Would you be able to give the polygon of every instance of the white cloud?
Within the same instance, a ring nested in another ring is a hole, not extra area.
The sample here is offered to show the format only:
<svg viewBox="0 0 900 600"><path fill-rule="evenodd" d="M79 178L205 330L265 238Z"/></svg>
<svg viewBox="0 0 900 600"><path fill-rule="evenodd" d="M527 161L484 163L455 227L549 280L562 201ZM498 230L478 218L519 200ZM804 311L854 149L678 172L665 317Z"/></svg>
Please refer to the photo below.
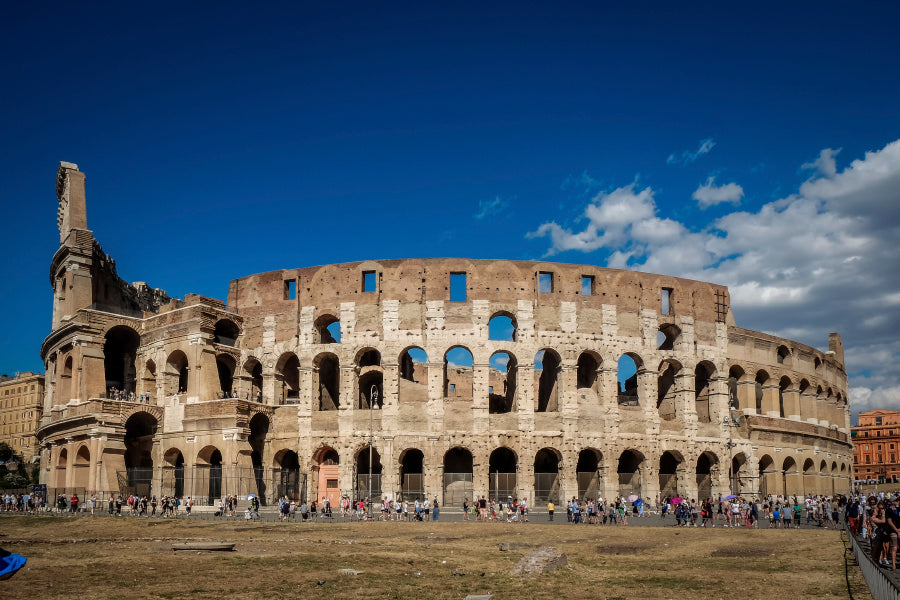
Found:
<svg viewBox="0 0 900 600"><path fill-rule="evenodd" d="M847 369L851 377L851 396L860 402L852 411L883 406L900 409L900 375L895 366L900 360L900 311L896 310L900 297L900 139L855 161L839 172L834 163L835 150L824 149L815 163L816 173L793 194L764 205L756 212L734 210L697 232L680 222L659 217L652 188L636 191L633 184L595 197L585 208L580 229L573 230L552 222L543 225L527 237L550 236L549 255L569 250L591 251L601 249L608 251L607 266L674 275L729 285L733 310L739 325L787 337L820 348L827 347L828 332L838 331L843 337Z"/></svg>
<svg viewBox="0 0 900 600"><path fill-rule="evenodd" d="M821 151L819 156L815 161L803 164L801 168L806 169L811 169L815 170L826 177L833 177L837 172L835 157L842 149L836 149L826 148Z"/></svg>
<svg viewBox="0 0 900 600"><path fill-rule="evenodd" d="M472 216L477 220L481 220L499 213L506 209L509 205L509 202L499 196L495 196L494 198L486 201L480 199L478 211Z"/></svg>
<svg viewBox="0 0 900 600"><path fill-rule="evenodd" d="M707 138L700 141L697 151L693 152L685 150L679 156L674 153L669 155L666 161L667 164L680 164L685 165L694 162L701 156L710 152L717 143L711 138Z"/></svg>
<svg viewBox="0 0 900 600"><path fill-rule="evenodd" d="M731 203L738 204L743 196L744 192L742 187L736 183L732 182L721 186L714 186L715 177L710 176L707 181L694 192L693 197L702 209L722 203Z"/></svg>

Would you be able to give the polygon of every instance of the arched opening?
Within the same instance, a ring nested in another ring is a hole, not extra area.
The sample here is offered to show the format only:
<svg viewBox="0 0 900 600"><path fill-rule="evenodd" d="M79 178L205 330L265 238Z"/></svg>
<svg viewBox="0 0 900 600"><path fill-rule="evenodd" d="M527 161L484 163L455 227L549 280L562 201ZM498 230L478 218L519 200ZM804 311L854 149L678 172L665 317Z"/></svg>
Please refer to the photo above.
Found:
<svg viewBox="0 0 900 600"><path fill-rule="evenodd" d="M135 365L135 358L140 342L140 337L135 330L127 326L120 325L112 328L106 333L103 350L107 397L111 397L118 392L129 394L135 393L136 374Z"/></svg>
<svg viewBox="0 0 900 600"><path fill-rule="evenodd" d="M234 373L236 366L236 361L231 355L216 355L216 364L220 388L219 398L231 398L234 392Z"/></svg>
<svg viewBox="0 0 900 600"><path fill-rule="evenodd" d="M197 476L198 480L197 489L201 490L205 489L207 493L206 504L211 506L215 504L218 499L222 498L223 466L223 459L220 450L213 446L208 446L199 451L197 463Z"/></svg>
<svg viewBox="0 0 900 600"><path fill-rule="evenodd" d="M755 384L755 406L757 414L763 414L763 398L764 394L763 387L769 379L769 374L761 369L756 375L754 380Z"/></svg>
<svg viewBox="0 0 900 600"><path fill-rule="evenodd" d="M289 400L295 400L299 398L299 371L300 363L298 357L292 353L286 353L281 356L276 364L275 370L276 382L280 383L280 389L278 393L279 404L283 404Z"/></svg>
<svg viewBox="0 0 900 600"><path fill-rule="evenodd" d="M333 354L327 353L318 355L314 362L314 377L316 381L315 388L318 394L318 410L325 411L337 410L339 405L339 396L340 374L338 357Z"/></svg>
<svg viewBox="0 0 900 600"><path fill-rule="evenodd" d="M584 351L580 354L577 363L577 389L589 389L599 394L599 372L602 361L600 357L596 353Z"/></svg>
<svg viewBox="0 0 900 600"><path fill-rule="evenodd" d="M371 446L367 446L359 451L356 457L356 485L355 493L357 498L369 498L373 503L382 499L382 469L380 453Z"/></svg>
<svg viewBox="0 0 900 600"><path fill-rule="evenodd" d="M340 320L335 316L331 314L323 314L315 321L315 336L314 343L327 344L340 343L341 339L341 333Z"/></svg>
<svg viewBox="0 0 900 600"><path fill-rule="evenodd" d="M187 393L189 381L189 369L187 356L182 350L175 350L169 355L166 364L164 387L166 396L171 395Z"/></svg>
<svg viewBox="0 0 900 600"><path fill-rule="evenodd" d="M789 457L784 460L782 468L782 489L785 496L792 494L802 493L798 484L797 480L800 473L796 461L791 457Z"/></svg>
<svg viewBox="0 0 900 600"><path fill-rule="evenodd" d="M382 408L384 399L383 388L383 371L381 367L381 354L377 350L369 348L360 351L357 355L358 389L358 409L367 409L371 408L378 409Z"/></svg>
<svg viewBox="0 0 900 600"><path fill-rule="evenodd" d="M804 461L803 468L803 485L800 493L804 496L815 493L819 493L816 484L817 474L815 470L814 461L808 458Z"/></svg>
<svg viewBox="0 0 900 600"><path fill-rule="evenodd" d="M249 424L250 432L248 438L248 442L251 448L251 461L254 479L258 496L261 504L266 506L267 502L266 493L267 491L265 482L263 462L266 440L270 425L268 417L259 413L252 417Z"/></svg>
<svg viewBox="0 0 900 600"><path fill-rule="evenodd" d="M764 498L770 495L776 495L778 492L778 487L779 483L776 470L773 459L768 455L763 455L759 460L759 495ZM732 488L732 493L736 493Z"/></svg>
<svg viewBox="0 0 900 600"><path fill-rule="evenodd" d="M559 487L559 469L561 457L556 449L545 448L536 453L534 464L534 486L535 502L546 502L551 501L558 504L560 500Z"/></svg>
<svg viewBox="0 0 900 600"><path fill-rule="evenodd" d="M781 378L779 385L778 395L779 401L779 415L782 419L786 417L785 404L785 400L784 395L787 390L791 388L792 384L791 379L785 376Z"/></svg>
<svg viewBox="0 0 900 600"><path fill-rule="evenodd" d="M712 472L713 466L717 464L718 460L716 456L709 452L704 452L698 459L696 467L696 481L698 493L698 501L712 497Z"/></svg>
<svg viewBox="0 0 900 600"><path fill-rule="evenodd" d="M152 449L158 426L157 420L147 412L137 412L129 417L125 424L125 432L124 441L125 449L124 460L126 471L125 476L129 492L141 496L145 495L150 496L153 471Z"/></svg>
<svg viewBox="0 0 900 600"><path fill-rule="evenodd" d="M156 366L154 361L151 359L146 361L142 378L142 388L144 393L149 393L155 395L156 389Z"/></svg>
<svg viewBox="0 0 900 600"><path fill-rule="evenodd" d="M301 484L299 458L297 453L291 450L281 450L275 456L274 460L275 466L273 474L273 481L275 484L277 498L285 497L292 501L301 501Z"/></svg>
<svg viewBox="0 0 900 600"><path fill-rule="evenodd" d="M552 349L546 348L537 352L534 361L534 368L536 399L535 412L555 412L559 409L558 402L559 395L558 388L558 380L561 367L561 361L559 355Z"/></svg>
<svg viewBox="0 0 900 600"><path fill-rule="evenodd" d="M317 472L317 478L316 497L314 500L318 503L327 497L333 506L338 506L340 497L339 476L339 465L340 461L338 452L330 447L325 447L321 448L314 456L315 465L313 470Z"/></svg>
<svg viewBox="0 0 900 600"><path fill-rule="evenodd" d="M790 358L791 354L789 349L786 346L782 345L778 347L776 355L778 364L783 364L790 367Z"/></svg>
<svg viewBox="0 0 900 600"><path fill-rule="evenodd" d="M173 495L176 497L180 497L184 496L185 471L185 461L182 453L178 448L173 448L166 451L164 458L164 463L162 473L162 485L161 494L166 495Z"/></svg>
<svg viewBox="0 0 900 600"><path fill-rule="evenodd" d="M453 447L444 455L443 468L443 492L444 506L461 507L465 498L474 501L473 492L473 458L470 451L461 447Z"/></svg>
<svg viewBox="0 0 900 600"><path fill-rule="evenodd" d="M501 447L494 450L491 454L489 460L489 497L500 500L517 496L516 488L517 482L517 456L510 448Z"/></svg>
<svg viewBox="0 0 900 600"><path fill-rule="evenodd" d="M83 488L88 489L93 488L89 480L90 466L91 459L90 455L90 451L86 445L82 445L77 451L74 462L74 471L72 479L72 486L76 488Z"/></svg>
<svg viewBox="0 0 900 600"><path fill-rule="evenodd" d="M619 406L639 406L638 383L637 381L638 377L637 371L642 366L638 356L631 354L624 354L618 359L617 370L618 391L617 400Z"/></svg>
<svg viewBox="0 0 900 600"><path fill-rule="evenodd" d="M413 346L402 353L399 360L398 402L428 402L428 388L427 355L423 349Z"/></svg>
<svg viewBox="0 0 900 600"><path fill-rule="evenodd" d="M214 343L234 347L240 332L239 327L232 321L228 319L220 319L215 323L214 330Z"/></svg>
<svg viewBox="0 0 900 600"><path fill-rule="evenodd" d="M599 496L599 484L600 482L599 473L602 456L599 450L588 448L580 451L576 468L576 475L578 487L578 497L582 499L587 498L593 498Z"/></svg>
<svg viewBox="0 0 900 600"><path fill-rule="evenodd" d="M676 376L681 372L681 365L675 361L669 360L664 360L659 364L658 385L658 393L657 408L661 419L665 421L670 421L675 419L676 415Z"/></svg>
<svg viewBox="0 0 900 600"><path fill-rule="evenodd" d="M417 449L408 449L401 454L400 463L401 499L409 500L411 501L417 498L425 499L424 474L424 455L422 451Z"/></svg>
<svg viewBox="0 0 900 600"><path fill-rule="evenodd" d="M473 398L473 355L466 347L457 346L448 350L444 356L444 383L443 396L449 401L471 402Z"/></svg>
<svg viewBox="0 0 900 600"><path fill-rule="evenodd" d="M710 407L710 381L715 371L715 367L710 363L705 361L698 364L695 369L694 385L695 397L695 409L699 423L707 423L711 422Z"/></svg>
<svg viewBox="0 0 900 600"><path fill-rule="evenodd" d="M263 401L262 393L263 385L262 364L255 358L248 359L243 367L244 375L249 381L249 388L246 393L245 399L259 402Z"/></svg>
<svg viewBox="0 0 900 600"><path fill-rule="evenodd" d="M746 481L746 470L747 458L744 453L739 453L732 458L729 476L730 486L730 490L732 494L741 495L748 492L749 488Z"/></svg>
<svg viewBox="0 0 900 600"><path fill-rule="evenodd" d="M489 340L498 341L516 341L517 325L515 317L511 313L503 312L493 314L489 321L488 328Z"/></svg>
<svg viewBox="0 0 900 600"><path fill-rule="evenodd" d="M679 485L678 476L682 468L683 457L672 451L666 451L661 455L659 465L659 481L660 497L675 496L679 495Z"/></svg>
<svg viewBox="0 0 900 600"><path fill-rule="evenodd" d="M358 368L362 369L366 367L379 366L381 365L381 356L380 352L374 349L368 348L360 351L357 355L357 364Z"/></svg>
<svg viewBox="0 0 900 600"><path fill-rule="evenodd" d="M681 336L681 331L679 327L671 323L662 325L659 328L657 336L657 340L658 350L673 350L676 344L680 342Z"/></svg>
<svg viewBox="0 0 900 600"><path fill-rule="evenodd" d="M68 450L64 448L60 450L57 460L55 475L55 487L63 489L66 488L66 475L68 459Z"/></svg>
<svg viewBox="0 0 900 600"><path fill-rule="evenodd" d="M515 407L517 364L514 356L508 352L496 352L490 357L489 382L489 413L498 414L511 412Z"/></svg>
<svg viewBox="0 0 900 600"><path fill-rule="evenodd" d="M728 384L727 382L729 397L729 409L736 410L740 408L740 404L738 396L738 383L744 375L744 370L739 366L733 366L729 369Z"/></svg>
<svg viewBox="0 0 900 600"><path fill-rule="evenodd" d="M72 398L72 385L71 387L73 368L73 356L67 356L64 361L63 368L60 375L57 394L58 400L57 404L67 404Z"/></svg>
<svg viewBox="0 0 900 600"><path fill-rule="evenodd" d="M642 490L642 476L640 467L644 459L642 454L633 450L626 450L620 456L618 462L617 471L619 483L619 496L627 498L632 495L643 497Z"/></svg>

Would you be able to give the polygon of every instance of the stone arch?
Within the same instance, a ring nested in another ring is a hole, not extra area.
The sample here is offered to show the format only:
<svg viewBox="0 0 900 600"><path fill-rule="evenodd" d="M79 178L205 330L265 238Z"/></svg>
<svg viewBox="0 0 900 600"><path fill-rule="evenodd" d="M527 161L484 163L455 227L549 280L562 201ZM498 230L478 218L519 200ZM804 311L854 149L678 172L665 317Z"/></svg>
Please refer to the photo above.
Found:
<svg viewBox="0 0 900 600"><path fill-rule="evenodd" d="M637 450L629 448L623 451L619 456L617 469L618 481L618 495L626 498L633 494L643 498L642 467L645 459L644 454Z"/></svg>
<svg viewBox="0 0 900 600"><path fill-rule="evenodd" d="M769 374L764 370L759 370L754 378L755 388L755 405L757 414L764 414L763 409L764 387L768 382L770 378Z"/></svg>
<svg viewBox="0 0 900 600"><path fill-rule="evenodd" d="M423 452L417 448L407 448L400 453L399 460L399 471L401 486L401 499L412 500L419 498L424 499L426 493L424 483L424 467L425 457Z"/></svg>
<svg viewBox="0 0 900 600"><path fill-rule="evenodd" d="M196 463L196 477L195 490L202 492L206 492L206 503L211 506L222 496L223 470L223 457L221 451L213 445L207 445L198 452Z"/></svg>
<svg viewBox="0 0 900 600"><path fill-rule="evenodd" d="M216 364L220 389L218 397L226 398L231 397L235 390L234 385L234 374L236 367L236 362L233 356L226 354L216 354Z"/></svg>
<svg viewBox="0 0 900 600"><path fill-rule="evenodd" d="M340 343L341 339L341 326L340 319L335 315L328 313L324 313L316 319L314 326L314 343L323 344L329 344Z"/></svg>
<svg viewBox="0 0 900 600"><path fill-rule="evenodd" d="M299 458L298 454L294 450L286 449L282 449L275 453L273 460L273 481L275 488L275 497L281 498L284 497L292 501L301 501L301 482Z"/></svg>
<svg viewBox="0 0 900 600"><path fill-rule="evenodd" d="M732 457L729 473L730 491L732 494L741 495L745 492L745 480L747 476L748 460L745 453L739 452Z"/></svg>
<svg viewBox="0 0 900 600"><path fill-rule="evenodd" d="M295 400L299 398L299 373L300 363L298 357L292 352L285 352L279 358L275 366L275 380L280 386L276 387L278 398L278 404L284 404L288 399Z"/></svg>
<svg viewBox="0 0 900 600"><path fill-rule="evenodd" d="M140 335L132 328L126 325L116 325L108 330L104 337L103 352L104 356L105 388L108 394L112 390L117 390L129 394L136 393L136 379L135 360L140 342Z"/></svg>
<svg viewBox="0 0 900 600"><path fill-rule="evenodd" d="M73 357L70 355L65 357L62 370L58 379L57 392L58 404L66 404L72 399L73 393L72 387L73 367L74 362Z"/></svg>
<svg viewBox="0 0 900 600"><path fill-rule="evenodd" d="M443 367L443 397L450 401L460 401L471 402L473 398L474 366L474 358L470 350L466 346L456 345L448 349L444 354Z"/></svg>
<svg viewBox="0 0 900 600"><path fill-rule="evenodd" d="M355 358L356 369L358 374L356 385L358 398L357 409L382 408L384 402L383 381L383 370L381 366L381 354L376 348L364 347L357 351Z"/></svg>
<svg viewBox="0 0 900 600"><path fill-rule="evenodd" d="M683 456L680 452L673 450L669 450L662 453L659 463L659 481L660 497L675 496L679 495L679 487L685 471L685 461Z"/></svg>
<svg viewBox="0 0 900 600"><path fill-rule="evenodd" d="M90 450L86 444L81 444L76 452L73 464L74 470L72 478L72 486L76 488L82 488L89 489L93 487L90 482L90 476L91 454Z"/></svg>
<svg viewBox="0 0 900 600"><path fill-rule="evenodd" d="M317 406L319 411L326 411L337 410L339 406L340 376L339 359L334 353L321 353L315 357L313 364L314 386L317 396Z"/></svg>
<svg viewBox="0 0 900 600"><path fill-rule="evenodd" d="M168 396L178 394L187 393L189 381L189 365L187 357L184 351L177 349L170 353L166 362L164 386L164 394Z"/></svg>
<svg viewBox="0 0 900 600"><path fill-rule="evenodd" d="M367 444L358 450L354 459L356 478L354 491L357 498L367 497L373 502L379 501L382 496L382 469L381 456L377 449Z"/></svg>
<svg viewBox="0 0 900 600"><path fill-rule="evenodd" d="M695 471L696 475L697 499L699 501L712 497L713 471L718 467L718 458L716 454L710 451L704 451L698 458Z"/></svg>
<svg viewBox="0 0 900 600"><path fill-rule="evenodd" d="M793 387L793 383L789 377L783 375L779 382L778 394L779 406L779 416L782 418L786 418L785 401L784 393Z"/></svg>
<svg viewBox="0 0 900 600"><path fill-rule="evenodd" d="M508 497L516 497L518 464L518 458L515 452L507 447L500 447L491 452L489 459L489 497L501 500Z"/></svg>
<svg viewBox="0 0 900 600"><path fill-rule="evenodd" d="M677 394L676 378L680 373L682 369L682 365L677 360L671 359L664 359L660 364L658 370L658 389L657 408L660 419L667 421L675 420L676 416Z"/></svg>
<svg viewBox="0 0 900 600"><path fill-rule="evenodd" d="M787 346L783 345L779 345L776 351L776 363L782 365L786 367L790 367L791 363L791 351Z"/></svg>
<svg viewBox="0 0 900 600"><path fill-rule="evenodd" d="M782 488L783 494L786 498L792 493L796 494L802 487L802 483L797 481L801 475L797 464L793 457L788 456L784 459L781 470L782 480Z"/></svg>
<svg viewBox="0 0 900 600"><path fill-rule="evenodd" d="M267 505L267 487L265 483L264 472L263 457L265 453L265 448L270 427L270 420L264 413L257 413L250 419L249 426L248 442L251 448L251 464L257 491L260 501L263 505Z"/></svg>
<svg viewBox="0 0 900 600"><path fill-rule="evenodd" d="M163 484L161 494L166 495L173 495L176 497L180 497L184 496L185 490L185 461L183 453L179 448L173 447L165 451L163 458L162 476Z"/></svg>
<svg viewBox="0 0 900 600"><path fill-rule="evenodd" d="M443 492L444 506L462 506L463 500L470 499L474 501L473 485L474 468L474 460L471 451L462 446L454 446L445 453L443 459Z"/></svg>
<svg viewBox="0 0 900 600"><path fill-rule="evenodd" d="M773 459L769 454L764 454L759 459L759 488L760 496L764 498L770 495L775 495L779 493L779 486L780 484L777 470Z"/></svg>
<svg viewBox="0 0 900 600"><path fill-rule="evenodd" d="M259 402L263 401L262 393L263 385L263 369L262 364L256 357L250 357L245 362L243 368L243 375L249 382L249 388L246 393L246 399L253 400Z"/></svg>
<svg viewBox="0 0 900 600"><path fill-rule="evenodd" d="M428 355L423 349L417 346L409 346L401 352L398 362L398 402L428 402Z"/></svg>
<svg viewBox="0 0 900 600"><path fill-rule="evenodd" d="M141 410L135 412L128 417L124 424L124 444L125 448L124 459L125 473L130 491L141 496L151 494L151 487L153 476L153 451L154 439L158 429L158 419L149 412Z"/></svg>
<svg viewBox="0 0 900 600"><path fill-rule="evenodd" d="M493 414L508 413L515 410L515 405L517 386L517 363L515 355L511 351L501 350L492 354L489 363L489 387L488 391L489 401L489 412Z"/></svg>
<svg viewBox="0 0 900 600"><path fill-rule="evenodd" d="M815 468L815 462L810 458L804 459L803 468L802 495L805 496L815 492L818 493L818 487L817 483L818 475Z"/></svg>
<svg viewBox="0 0 900 600"><path fill-rule="evenodd" d="M659 326L657 337L657 342L658 350L674 350L674 347L681 341L681 329L676 325L672 323L667 323Z"/></svg>
<svg viewBox="0 0 900 600"><path fill-rule="evenodd" d="M559 374L561 370L561 358L555 350L548 348L544 348L537 352L534 360L535 380L535 397L536 401L535 412L556 412L559 408Z"/></svg>
<svg viewBox="0 0 900 600"><path fill-rule="evenodd" d="M694 379L695 409L699 423L707 423L711 422L710 398L711 396L711 380L716 376L716 368L714 364L709 361L702 361L695 366Z"/></svg>
<svg viewBox="0 0 900 600"><path fill-rule="evenodd" d="M59 452L56 463L55 478L55 487L64 489L66 486L66 479L68 463L68 451L66 448L62 448Z"/></svg>
<svg viewBox="0 0 900 600"><path fill-rule="evenodd" d="M579 453L576 465L576 476L578 488L578 498L584 499L590 497L592 498L598 496L600 492L600 470L602 463L602 452L598 449L589 447L581 450Z"/></svg>
<svg viewBox="0 0 900 600"><path fill-rule="evenodd" d="M381 355L380 351L372 347L363 347L358 350L355 355L354 362L358 369L362 369L366 367L381 366Z"/></svg>
<svg viewBox="0 0 900 600"><path fill-rule="evenodd" d="M534 463L534 503L551 501L558 504L560 500L560 488L559 473L562 460L562 454L554 448L546 447L538 451L535 456Z"/></svg>
<svg viewBox="0 0 900 600"><path fill-rule="evenodd" d="M234 347L240 334L240 329L236 323L229 319L220 319L215 323L213 343Z"/></svg>
<svg viewBox="0 0 900 600"><path fill-rule="evenodd" d="M730 409L734 410L742 408L740 402L738 392L738 384L745 376L745 371L740 365L732 365L729 369L727 387L728 387L729 401L729 405Z"/></svg>
<svg viewBox="0 0 900 600"><path fill-rule="evenodd" d="M488 325L489 340L505 342L516 342L518 330L516 317L513 313L506 311L497 311L490 317Z"/></svg>
<svg viewBox="0 0 900 600"><path fill-rule="evenodd" d="M595 394L599 394L599 371L602 365L602 358L597 352L586 350L579 355L577 365L577 389L591 389Z"/></svg>
<svg viewBox="0 0 900 600"><path fill-rule="evenodd" d="M638 354L631 352L626 352L619 357L617 366L618 393L617 397L619 406L639 406L638 373L643 367L643 361Z"/></svg>

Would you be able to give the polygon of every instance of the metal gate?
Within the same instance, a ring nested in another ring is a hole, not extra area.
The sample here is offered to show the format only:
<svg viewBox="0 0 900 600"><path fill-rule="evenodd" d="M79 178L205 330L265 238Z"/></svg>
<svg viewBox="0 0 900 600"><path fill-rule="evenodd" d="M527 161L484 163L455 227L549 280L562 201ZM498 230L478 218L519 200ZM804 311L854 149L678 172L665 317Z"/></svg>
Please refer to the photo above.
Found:
<svg viewBox="0 0 900 600"><path fill-rule="evenodd" d="M502 473L496 472L489 474L489 494L490 498L503 500L509 497L517 497L516 487L517 481L517 473Z"/></svg>
<svg viewBox="0 0 900 600"><path fill-rule="evenodd" d="M546 502L551 501L559 505L559 477L558 473L534 473L534 498L535 502Z"/></svg>
<svg viewBox="0 0 900 600"><path fill-rule="evenodd" d="M592 498L599 496L599 477L596 471L590 472L577 472L576 476L578 487L578 495L579 499Z"/></svg>
<svg viewBox="0 0 900 600"><path fill-rule="evenodd" d="M444 473L443 478L443 504L445 507L454 506L461 507L465 499L469 499L470 502L474 502L473 489L473 473Z"/></svg>
<svg viewBox="0 0 900 600"><path fill-rule="evenodd" d="M419 498L424 500L426 496L424 486L424 475L420 473L413 473L409 474L404 474L401 486L400 500L405 500L412 501Z"/></svg>
<svg viewBox="0 0 900 600"><path fill-rule="evenodd" d="M371 495L369 491L369 474L357 474L356 487L354 491L356 498L361 499L368 497L374 502L382 500L382 493L381 484L382 474L371 474Z"/></svg>

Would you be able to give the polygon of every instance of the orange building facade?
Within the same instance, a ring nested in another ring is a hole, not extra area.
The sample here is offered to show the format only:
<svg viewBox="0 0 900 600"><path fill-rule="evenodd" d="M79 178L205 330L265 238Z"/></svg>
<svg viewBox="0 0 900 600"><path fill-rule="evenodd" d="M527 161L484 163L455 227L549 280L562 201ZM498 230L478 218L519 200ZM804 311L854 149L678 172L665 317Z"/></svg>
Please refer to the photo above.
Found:
<svg viewBox="0 0 900 600"><path fill-rule="evenodd" d="M880 409L859 413L859 425L852 428L851 433L854 444L853 460L855 477L861 480L873 479L890 481L893 477L900 478L900 412Z"/></svg>

